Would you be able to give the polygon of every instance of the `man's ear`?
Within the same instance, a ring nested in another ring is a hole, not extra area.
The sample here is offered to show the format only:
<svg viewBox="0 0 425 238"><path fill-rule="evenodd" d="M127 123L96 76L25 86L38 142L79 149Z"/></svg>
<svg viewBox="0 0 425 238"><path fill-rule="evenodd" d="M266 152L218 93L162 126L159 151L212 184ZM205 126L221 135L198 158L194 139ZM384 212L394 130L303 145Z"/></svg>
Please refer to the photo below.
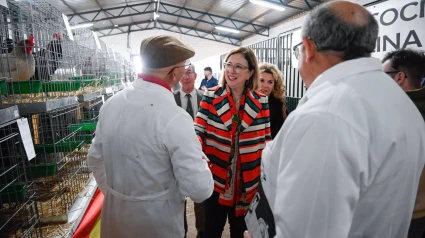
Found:
<svg viewBox="0 0 425 238"><path fill-rule="evenodd" d="M176 76L175 67L169 75L169 77L172 82L176 82L177 77ZM178 82L181 80L177 80Z"/></svg>
<svg viewBox="0 0 425 238"><path fill-rule="evenodd" d="M404 83L407 79L406 74L403 72L398 72L395 76L395 81L398 83L396 84L403 85Z"/></svg>
<svg viewBox="0 0 425 238"><path fill-rule="evenodd" d="M303 42L304 52L303 52L305 55L305 59L306 63L311 63L314 58L316 53L317 53L317 47L314 41L310 40L305 37L304 36L302 40Z"/></svg>
<svg viewBox="0 0 425 238"><path fill-rule="evenodd" d="M197 76L196 72L195 74L194 72L195 79L196 81Z"/></svg>

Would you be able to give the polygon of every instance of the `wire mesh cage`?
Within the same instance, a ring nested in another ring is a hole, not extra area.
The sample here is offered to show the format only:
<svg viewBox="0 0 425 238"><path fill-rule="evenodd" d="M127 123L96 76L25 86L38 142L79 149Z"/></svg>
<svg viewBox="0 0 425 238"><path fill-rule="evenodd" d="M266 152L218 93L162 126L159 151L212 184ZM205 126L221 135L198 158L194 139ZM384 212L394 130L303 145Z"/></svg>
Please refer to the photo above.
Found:
<svg viewBox="0 0 425 238"><path fill-rule="evenodd" d="M42 235L38 225L43 225L52 218L66 218L79 193L85 186L89 178L90 171L86 163L86 157L88 146L92 139L100 109L106 99L135 79L134 66L99 39L100 49L93 31L82 28L72 28L72 40L68 34L62 13L45 0L22 1L18 0L7 0L8 8L0 6L0 45L2 50L0 60L0 108L16 105L22 115L28 118L36 156L32 161L27 161L15 123L5 124L0 122L1 163L0 178L0 238L5 234L12 237L37 237Z"/></svg>
<svg viewBox="0 0 425 238"><path fill-rule="evenodd" d="M2 8L2 22L0 22L1 34L1 39L9 40L12 52L7 54L2 54L1 73L4 78L1 83L5 84L2 100L2 104L12 104L41 102L53 100L59 97L66 97L74 94L75 89L79 84L68 80L64 81L58 81L66 79L74 74L73 68L75 64L74 58L70 57L73 53L72 42L68 39L64 23L62 17L62 13L43 0L25 1L18 1L8 0L9 9Z"/></svg>
<svg viewBox="0 0 425 238"><path fill-rule="evenodd" d="M40 215L43 217L54 216L60 216L67 213L70 208L77 197L78 193L83 189L89 177L90 172L86 164L86 154L79 151L84 147L85 143L81 134L81 129L77 124L82 118L80 105L77 105L55 110L47 113L37 114L33 114L29 116L35 151L37 155L30 163L34 168L31 179L37 192L36 198L38 202Z"/></svg>
<svg viewBox="0 0 425 238"><path fill-rule="evenodd" d="M17 123L19 115L15 113L18 107L12 107L6 109L0 110L0 164L0 237L41 237L41 230L36 226L39 222L39 217L37 207L35 200L35 191L32 184L26 179L30 176L31 168L28 163L26 154L24 150ZM9 121L7 120L15 118Z"/></svg>
<svg viewBox="0 0 425 238"><path fill-rule="evenodd" d="M124 77L123 60L117 61L114 53L104 42L99 41L103 49L98 50L93 32L85 28L76 28L72 30L74 41L70 40L63 19L63 14L45 0L20 1L16 0L7 0L9 8L0 7L0 44L2 48L2 55L0 65L0 85L1 105L11 105L23 103L30 103L43 102L99 91L103 88L112 86L108 78L113 78L112 84Z"/></svg>
<svg viewBox="0 0 425 238"><path fill-rule="evenodd" d="M85 101L80 103L81 107L80 118L79 123L72 125L74 127L79 129L81 133L80 136L81 140L88 144L91 144L98 120L100 109L104 102L105 95L101 95L103 96L93 98L90 100Z"/></svg>

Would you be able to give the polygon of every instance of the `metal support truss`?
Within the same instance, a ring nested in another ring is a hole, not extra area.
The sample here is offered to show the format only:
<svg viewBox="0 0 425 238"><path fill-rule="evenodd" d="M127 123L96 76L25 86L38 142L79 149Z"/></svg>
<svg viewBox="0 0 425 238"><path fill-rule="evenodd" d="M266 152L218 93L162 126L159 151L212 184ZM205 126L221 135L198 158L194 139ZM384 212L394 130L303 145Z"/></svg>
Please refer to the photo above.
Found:
<svg viewBox="0 0 425 238"><path fill-rule="evenodd" d="M307 5L309 8L310 9L312 9L312 7L309 2L308 0L304 0Z"/></svg>
<svg viewBox="0 0 425 238"><path fill-rule="evenodd" d="M263 0L261 1L272 3L277 5L281 5L285 7L301 11L308 11L312 8L311 7L307 0L304 0L309 7L309 9L306 9L290 5L289 3L285 3L283 0Z"/></svg>
<svg viewBox="0 0 425 238"><path fill-rule="evenodd" d="M257 24L250 22L244 21L209 13L170 4L160 2L157 13L168 15L203 23L209 24L213 26L220 26L225 27L243 32L265 36L269 37L269 27L267 26ZM91 11L81 12L69 15L71 21L76 16L88 19L89 22L94 23L101 21L110 20L120 18L153 13L152 7L153 2L148 2L142 3L117 7L107 8ZM133 13L124 13L128 9ZM101 12L104 17L98 17ZM94 15L91 19L87 15Z"/></svg>
<svg viewBox="0 0 425 238"><path fill-rule="evenodd" d="M144 31L147 30L158 29L181 34L187 35L204 39L232 45L238 46L242 45L242 40L235 38L222 35L217 33L204 31L190 27L185 26L174 23L158 20L156 21L150 21L136 22L129 24L125 25L121 25L116 28L103 28L93 29L100 34L99 38L103 37L116 35L123 34L128 34L132 32ZM117 29L121 32L112 32L118 28L125 28L128 30L124 31L121 29Z"/></svg>

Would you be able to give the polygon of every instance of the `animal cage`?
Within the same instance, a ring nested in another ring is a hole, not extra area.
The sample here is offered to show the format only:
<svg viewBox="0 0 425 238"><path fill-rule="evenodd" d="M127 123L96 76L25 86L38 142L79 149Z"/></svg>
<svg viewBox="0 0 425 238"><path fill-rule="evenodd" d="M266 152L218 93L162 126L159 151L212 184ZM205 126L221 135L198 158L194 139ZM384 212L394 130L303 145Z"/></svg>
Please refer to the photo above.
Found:
<svg viewBox="0 0 425 238"><path fill-rule="evenodd" d="M73 42L68 39L62 17L62 13L52 6L47 2L43 0L25 1L18 1L8 0L9 9L3 8L2 15L3 22L0 22L1 32L1 39L5 39L12 42L10 47L13 51L8 54L3 54L1 72L4 78L1 82L4 90L2 94L2 104L12 104L42 102L75 95L81 85L80 82L70 80L75 73L75 62L72 56L73 52ZM32 38L34 45L18 45L23 40ZM18 52L27 50L31 50L24 57L18 56Z"/></svg>
<svg viewBox="0 0 425 238"><path fill-rule="evenodd" d="M100 91L105 85L110 86L109 77L111 67L122 69L122 62L110 61L112 57L105 44L101 41L102 50L97 49L93 32L87 29L73 29L74 41L70 40L63 19L62 13L45 0L20 1L16 0L7 0L8 8L0 7L0 44L2 48L2 55L0 65L0 85L1 105L8 105L44 102ZM123 70L115 70L113 81L124 77Z"/></svg>
<svg viewBox="0 0 425 238"><path fill-rule="evenodd" d="M33 136L35 151L37 155L30 163L34 168L34 173L30 178L37 192L36 199L38 202L38 208L41 217L60 216L67 213L77 197L78 194L84 187L89 178L89 170L86 163L86 157L85 153L81 153L80 149L84 147L85 143L81 135L81 128L73 126L82 119L80 104L70 106L43 113L29 115L32 136Z"/></svg>
<svg viewBox="0 0 425 238"><path fill-rule="evenodd" d="M35 197L35 191L32 184L26 179L31 176L32 168L29 164L22 142L17 123L20 119L16 106L0 110L0 178L0 237L41 237L41 230L36 226L39 222L39 217Z"/></svg>
<svg viewBox="0 0 425 238"><path fill-rule="evenodd" d="M90 145L93 138L93 135L96 129L97 124L100 111L105 99L105 94L80 103L81 107L79 113L79 123L70 125L73 127L80 130L81 134L80 135L81 140Z"/></svg>

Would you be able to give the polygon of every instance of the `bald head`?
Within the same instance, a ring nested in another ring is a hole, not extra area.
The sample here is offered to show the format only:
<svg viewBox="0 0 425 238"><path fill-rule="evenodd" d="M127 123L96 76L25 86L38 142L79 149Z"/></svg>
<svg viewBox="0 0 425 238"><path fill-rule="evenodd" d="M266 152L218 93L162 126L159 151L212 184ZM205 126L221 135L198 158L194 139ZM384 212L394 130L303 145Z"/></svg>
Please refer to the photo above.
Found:
<svg viewBox="0 0 425 238"><path fill-rule="evenodd" d="M363 26L367 25L369 22L369 15L370 13L363 7L357 4L351 2L345 1L337 1L333 2L330 2L328 5L329 9L337 16L341 18L343 21L348 22L354 25Z"/></svg>
<svg viewBox="0 0 425 238"><path fill-rule="evenodd" d="M321 5L310 12L304 24L302 32L302 36L311 39L316 42L318 51L334 53L340 56L343 60L347 60L365 57L369 57L375 48L379 29L377 21L370 12L360 5L346 1L333 1Z"/></svg>

